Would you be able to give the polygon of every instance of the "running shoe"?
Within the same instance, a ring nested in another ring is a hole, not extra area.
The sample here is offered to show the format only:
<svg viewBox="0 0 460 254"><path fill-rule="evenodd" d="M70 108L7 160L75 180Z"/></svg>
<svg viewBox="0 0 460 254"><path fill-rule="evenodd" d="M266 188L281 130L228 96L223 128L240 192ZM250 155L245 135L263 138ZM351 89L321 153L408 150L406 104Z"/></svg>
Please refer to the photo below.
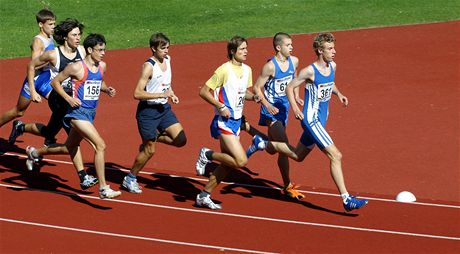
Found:
<svg viewBox="0 0 460 254"><path fill-rule="evenodd" d="M27 158L26 161L26 168L30 171L32 171L35 163L39 163L42 159L42 157L41 156L37 157L36 158L33 154L36 150L37 149L31 146L27 146L26 149Z"/></svg>
<svg viewBox="0 0 460 254"><path fill-rule="evenodd" d="M98 183L98 179L95 177L91 175L86 175L85 174L84 179L80 184L81 189L85 190L97 184Z"/></svg>
<svg viewBox="0 0 460 254"><path fill-rule="evenodd" d="M125 176L123 181L122 186L128 190L129 192L138 194L142 193L142 190L138 183L136 178L133 179L127 176Z"/></svg>
<svg viewBox="0 0 460 254"><path fill-rule="evenodd" d="M349 212L353 210L358 209L368 204L368 200L366 199L358 199L354 196L352 196L350 195L344 202L343 204L344 208L347 212Z"/></svg>
<svg viewBox="0 0 460 254"><path fill-rule="evenodd" d="M258 151L264 150L266 147L267 142L261 137L259 135L255 135L252 140L252 144L249 147L246 152L248 158L253 154Z"/></svg>
<svg viewBox="0 0 460 254"><path fill-rule="evenodd" d="M200 176L204 175L205 174L205 170L206 164L210 162L211 161L206 158L206 152L209 151L210 151L210 149L203 147L200 151L196 164L196 174Z"/></svg>
<svg viewBox="0 0 460 254"><path fill-rule="evenodd" d="M57 139L55 138L45 138L44 145L46 147L48 147L56 145Z"/></svg>
<svg viewBox="0 0 460 254"><path fill-rule="evenodd" d="M16 142L17 137L21 136L23 133L23 132L20 127L21 127L22 124L23 126L23 122L19 120L14 120L16 121L13 121L12 129L9 137L8 142L11 146L12 145Z"/></svg>
<svg viewBox="0 0 460 254"><path fill-rule="evenodd" d="M111 189L109 185L106 185L106 186L100 189L99 191L99 195L101 199L111 199L121 195L121 192L119 191L115 191Z"/></svg>
<svg viewBox="0 0 460 254"><path fill-rule="evenodd" d="M196 202L195 205L199 207L205 207L209 208L213 210L217 210L222 209L222 206L218 204L216 204L211 200L210 195L207 196L202 198L198 197L201 196L198 194L196 198Z"/></svg>
<svg viewBox="0 0 460 254"><path fill-rule="evenodd" d="M291 198L295 199L300 200L306 197L305 196L297 190L300 187L294 184L290 183L287 187L283 189L283 194Z"/></svg>

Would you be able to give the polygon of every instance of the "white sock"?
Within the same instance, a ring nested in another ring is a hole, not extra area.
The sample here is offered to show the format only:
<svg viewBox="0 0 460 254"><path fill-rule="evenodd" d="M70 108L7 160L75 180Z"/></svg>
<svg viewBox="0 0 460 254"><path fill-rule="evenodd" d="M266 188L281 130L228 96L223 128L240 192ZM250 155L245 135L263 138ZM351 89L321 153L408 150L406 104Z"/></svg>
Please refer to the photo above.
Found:
<svg viewBox="0 0 460 254"><path fill-rule="evenodd" d="M341 194L341 198L342 197L344 204L346 200L350 195L347 193L343 193L345 194Z"/></svg>

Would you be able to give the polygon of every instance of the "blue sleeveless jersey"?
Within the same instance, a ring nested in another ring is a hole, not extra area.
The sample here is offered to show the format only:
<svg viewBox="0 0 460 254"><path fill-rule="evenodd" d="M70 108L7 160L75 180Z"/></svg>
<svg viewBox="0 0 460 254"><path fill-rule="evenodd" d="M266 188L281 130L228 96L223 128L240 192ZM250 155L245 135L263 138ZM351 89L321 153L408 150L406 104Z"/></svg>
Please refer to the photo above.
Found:
<svg viewBox="0 0 460 254"><path fill-rule="evenodd" d="M275 57L272 57L271 60L274 64L275 70L274 76L269 78L264 86L264 93L265 97L270 103L274 103L280 100L287 101L286 90L287 85L293 78L295 73L295 69L290 56L287 60L289 64L289 66L287 70L283 72L278 64Z"/></svg>
<svg viewBox="0 0 460 254"><path fill-rule="evenodd" d="M72 82L73 93L73 97L80 99L82 107L87 108L94 109L97 107L99 99L101 88L102 83L103 73L100 66L98 68L96 73L91 72L88 68L84 61L81 62L84 68L84 77L80 80Z"/></svg>
<svg viewBox="0 0 460 254"><path fill-rule="evenodd" d="M325 76L320 73L314 64L312 64L314 71L314 82L306 84L305 89L305 101L303 111L304 117L304 121L310 124L318 121L324 126L325 126L329 112L328 111L329 105L329 101L331 97L333 89L334 84L335 72L331 64L329 64L330 72L329 76Z"/></svg>

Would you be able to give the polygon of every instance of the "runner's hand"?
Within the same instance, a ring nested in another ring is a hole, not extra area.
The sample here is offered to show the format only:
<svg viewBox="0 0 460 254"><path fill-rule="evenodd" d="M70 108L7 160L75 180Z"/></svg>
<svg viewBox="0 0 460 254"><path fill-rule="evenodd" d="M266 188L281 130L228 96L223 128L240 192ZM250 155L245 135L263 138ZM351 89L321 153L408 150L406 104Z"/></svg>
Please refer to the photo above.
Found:
<svg viewBox="0 0 460 254"><path fill-rule="evenodd" d="M174 104L178 104L179 103L179 99L176 95L172 95L174 96L171 96L171 100Z"/></svg>
<svg viewBox="0 0 460 254"><path fill-rule="evenodd" d="M269 105L266 107L269 113L273 115L276 115L279 111L279 109L275 107L271 104L267 104Z"/></svg>
<svg viewBox="0 0 460 254"><path fill-rule="evenodd" d="M40 103L42 100L40 95L35 91L32 91L30 92L31 100L32 101L36 103Z"/></svg>
<svg viewBox="0 0 460 254"><path fill-rule="evenodd" d="M338 97L339 99L345 107L348 106L348 98L340 93L338 93Z"/></svg>
<svg viewBox="0 0 460 254"><path fill-rule="evenodd" d="M296 119L301 120L303 120L304 119L304 115L303 114L300 110L296 109L294 109L294 114Z"/></svg>
<svg viewBox="0 0 460 254"><path fill-rule="evenodd" d="M77 98L69 97L69 99L67 99L67 101L72 108L76 108L81 106L81 101Z"/></svg>
<svg viewBox="0 0 460 254"><path fill-rule="evenodd" d="M112 87L108 87L107 89L107 93L110 97L114 97L116 94L116 89Z"/></svg>

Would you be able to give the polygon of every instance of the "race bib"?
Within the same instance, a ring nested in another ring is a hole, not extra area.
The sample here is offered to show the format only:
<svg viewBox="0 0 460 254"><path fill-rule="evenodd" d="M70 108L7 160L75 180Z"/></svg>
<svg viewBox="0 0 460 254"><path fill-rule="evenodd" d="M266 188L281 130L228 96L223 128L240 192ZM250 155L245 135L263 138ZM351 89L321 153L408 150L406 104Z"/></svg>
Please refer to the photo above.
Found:
<svg viewBox="0 0 460 254"><path fill-rule="evenodd" d="M318 94L317 99L322 102L329 101L331 97L333 89L334 83L335 82L332 82L328 83L318 84Z"/></svg>
<svg viewBox="0 0 460 254"><path fill-rule="evenodd" d="M69 78L68 78L63 81L62 81L61 85L65 92L67 93L71 93L72 91L72 84L70 76Z"/></svg>
<svg viewBox="0 0 460 254"><path fill-rule="evenodd" d="M288 83L292 80L292 76L286 76L288 77L283 77L285 78L275 80L274 85L275 89L275 93L280 96L285 96L286 94L286 88Z"/></svg>
<svg viewBox="0 0 460 254"><path fill-rule="evenodd" d="M84 94L83 99L86 100L98 100L100 93L101 85L102 81L100 80L86 80L84 84Z"/></svg>

